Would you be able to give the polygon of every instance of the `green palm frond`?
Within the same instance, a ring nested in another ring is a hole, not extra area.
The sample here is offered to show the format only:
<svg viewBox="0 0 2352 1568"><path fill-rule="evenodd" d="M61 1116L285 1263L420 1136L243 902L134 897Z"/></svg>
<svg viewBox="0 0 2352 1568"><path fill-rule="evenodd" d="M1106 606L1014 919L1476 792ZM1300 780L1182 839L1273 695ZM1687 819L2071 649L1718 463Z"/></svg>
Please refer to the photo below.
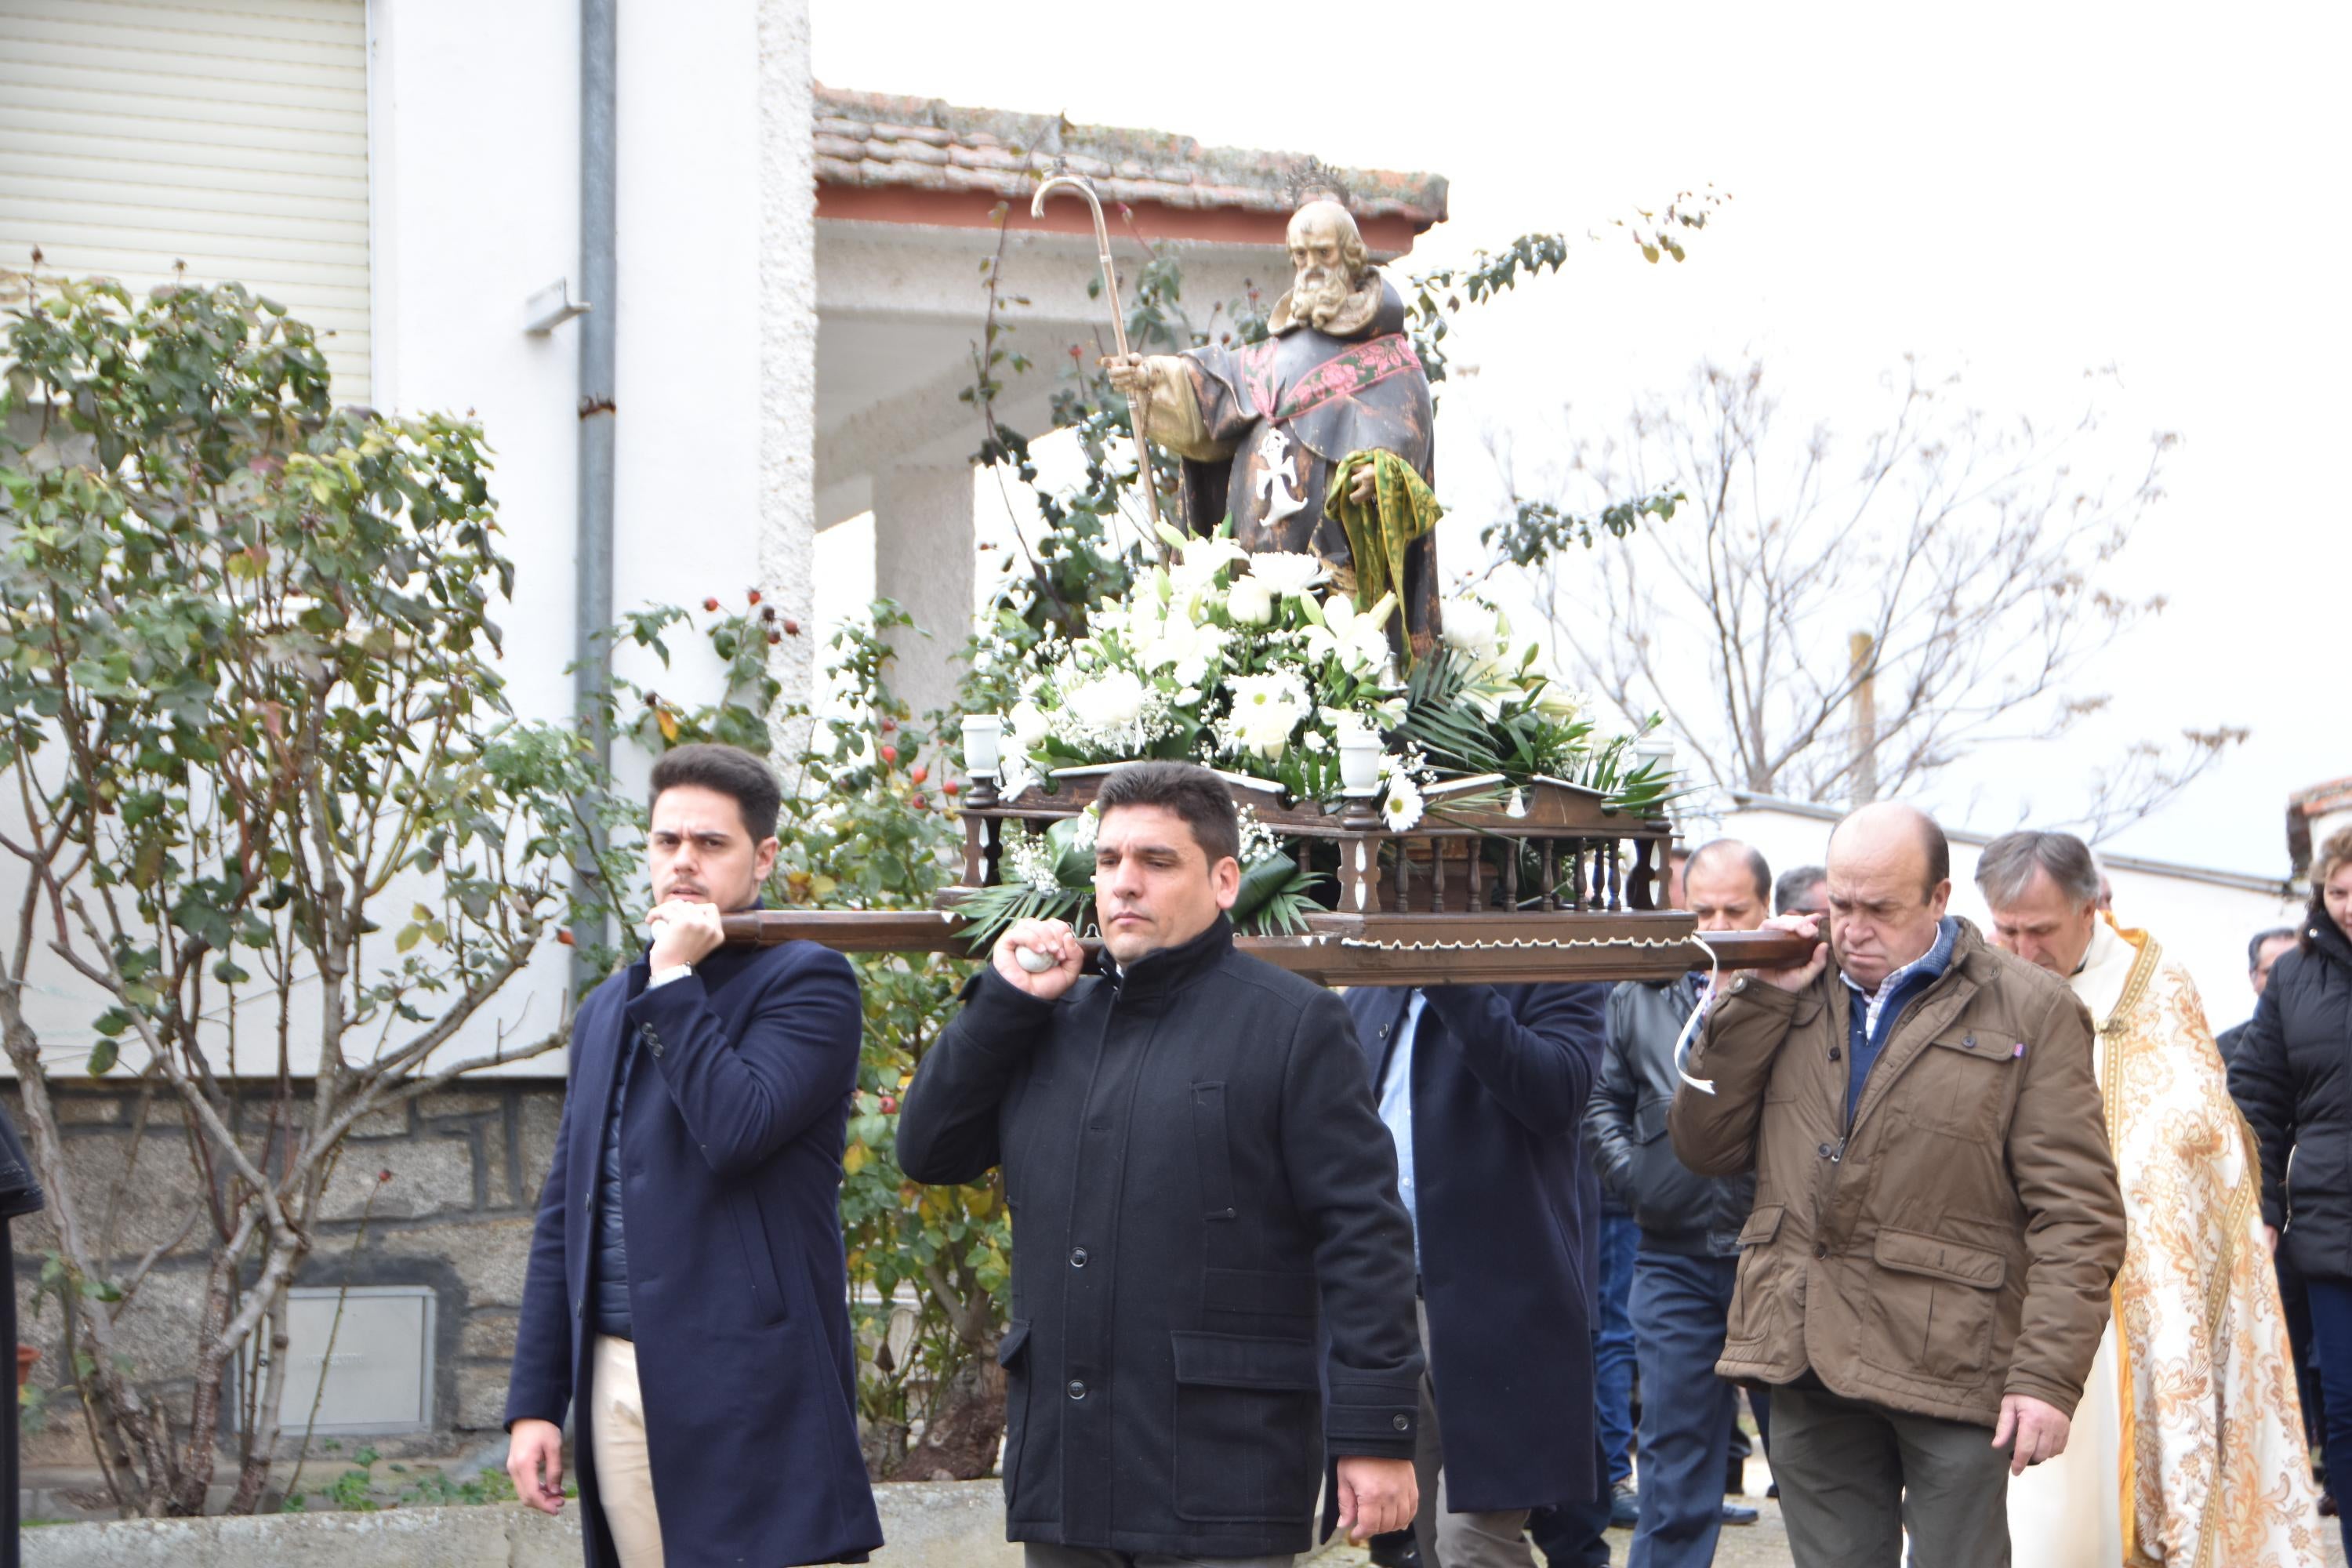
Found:
<svg viewBox="0 0 2352 1568"><path fill-rule="evenodd" d="M955 912L966 921L970 950L976 954L985 954L1002 933L1016 921L1026 919L1059 920L1077 928L1089 899L1088 890L1066 887L1051 890L1039 889L1024 883L999 883L976 891L955 905Z"/></svg>
<svg viewBox="0 0 2352 1568"><path fill-rule="evenodd" d="M1416 664L1407 682L1406 712L1397 732L1418 746L1435 765L1473 774L1503 771L1504 760L1495 749L1493 730L1465 697L1468 676L1450 649L1442 647Z"/></svg>

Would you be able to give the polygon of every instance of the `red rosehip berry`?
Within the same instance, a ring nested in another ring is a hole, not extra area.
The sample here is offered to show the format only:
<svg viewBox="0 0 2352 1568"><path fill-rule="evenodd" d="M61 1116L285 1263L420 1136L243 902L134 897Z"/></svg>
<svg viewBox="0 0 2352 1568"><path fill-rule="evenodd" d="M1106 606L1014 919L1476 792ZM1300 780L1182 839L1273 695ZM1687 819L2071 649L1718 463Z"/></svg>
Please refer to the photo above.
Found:
<svg viewBox="0 0 2352 1568"><path fill-rule="evenodd" d="M894 1114L898 1108L898 1101L896 1097L886 1095L880 1098L879 1106L882 1114Z"/></svg>
<svg viewBox="0 0 2352 1568"><path fill-rule="evenodd" d="M899 758L898 749L892 745L884 745L879 752L879 755L886 765L895 765Z"/></svg>
<svg viewBox="0 0 2352 1568"><path fill-rule="evenodd" d="M753 588L747 590L747 602L752 605L758 605L761 601L762 596L760 590Z"/></svg>
<svg viewBox="0 0 2352 1568"><path fill-rule="evenodd" d="M556 940L561 945L571 946L575 945L575 939L573 933L568 929L559 929L556 934Z"/></svg>
<svg viewBox="0 0 2352 1568"><path fill-rule="evenodd" d="M798 621L788 617L783 623L783 630L786 635L795 637L800 635L801 630Z"/></svg>
<svg viewBox="0 0 2352 1568"><path fill-rule="evenodd" d="M909 779L911 783L919 785L923 784L928 780L929 771L927 765L918 764L909 771Z"/></svg>
<svg viewBox="0 0 2352 1568"><path fill-rule="evenodd" d="M943 782L940 787L943 793L950 796L960 794L961 785L952 778Z"/></svg>
<svg viewBox="0 0 2352 1568"><path fill-rule="evenodd" d="M703 606L707 612L715 613L720 609L720 601L715 596L707 596L703 603Z"/></svg>
<svg viewBox="0 0 2352 1568"><path fill-rule="evenodd" d="M910 797L909 803L913 809L919 811L928 809L926 795L919 793Z"/></svg>

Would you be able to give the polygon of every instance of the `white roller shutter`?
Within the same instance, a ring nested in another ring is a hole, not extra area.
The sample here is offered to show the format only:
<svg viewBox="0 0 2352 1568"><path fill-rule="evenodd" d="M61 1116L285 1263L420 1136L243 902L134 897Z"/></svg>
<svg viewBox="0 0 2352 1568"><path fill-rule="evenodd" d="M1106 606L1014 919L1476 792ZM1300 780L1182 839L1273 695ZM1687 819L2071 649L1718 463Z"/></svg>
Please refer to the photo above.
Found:
<svg viewBox="0 0 2352 1568"><path fill-rule="evenodd" d="M368 398L370 277L366 25L362 0L0 0L0 270L21 271L38 245L46 274L110 274L142 290L171 278L181 261L192 281L236 280L277 300L320 330L341 399Z"/></svg>

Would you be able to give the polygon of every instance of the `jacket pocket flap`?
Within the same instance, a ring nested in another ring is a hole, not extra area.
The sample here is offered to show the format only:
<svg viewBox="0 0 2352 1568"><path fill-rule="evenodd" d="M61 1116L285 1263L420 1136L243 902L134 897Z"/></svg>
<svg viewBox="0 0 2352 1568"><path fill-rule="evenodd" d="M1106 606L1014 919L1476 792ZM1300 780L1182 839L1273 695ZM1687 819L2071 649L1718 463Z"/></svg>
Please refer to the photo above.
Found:
<svg viewBox="0 0 2352 1568"><path fill-rule="evenodd" d="M1753 1210L1740 1231L1738 1241L1742 1247L1763 1245L1771 1241L1779 1227L1785 1210L1785 1205L1762 1205Z"/></svg>
<svg viewBox="0 0 2352 1568"><path fill-rule="evenodd" d="M1010 1366L1027 1342L1031 1329L1031 1321L1024 1320L1009 1320L997 1350L996 1358L1000 1365Z"/></svg>
<svg viewBox="0 0 2352 1568"><path fill-rule="evenodd" d="M1873 1254L1878 1266L1989 1289L2000 1288L2005 1277L2006 1261L2002 1255L1925 1235L1894 1230L1882 1230L1876 1237Z"/></svg>
<svg viewBox="0 0 2352 1568"><path fill-rule="evenodd" d="M2005 1066L2022 1052L2015 1037L1990 1032L1964 1032L1932 1037L1930 1044L1970 1058Z"/></svg>
<svg viewBox="0 0 2352 1568"><path fill-rule="evenodd" d="M1653 1142L1666 1131L1671 1103L1671 1100L1656 1100L1643 1102L1637 1107L1634 1119L1634 1135L1637 1143L1645 1144Z"/></svg>
<svg viewBox="0 0 2352 1568"><path fill-rule="evenodd" d="M1219 1334L1201 1331L1172 1331L1176 1382L1180 1384L1280 1390L1318 1390L1320 1386L1316 1346L1310 1342Z"/></svg>

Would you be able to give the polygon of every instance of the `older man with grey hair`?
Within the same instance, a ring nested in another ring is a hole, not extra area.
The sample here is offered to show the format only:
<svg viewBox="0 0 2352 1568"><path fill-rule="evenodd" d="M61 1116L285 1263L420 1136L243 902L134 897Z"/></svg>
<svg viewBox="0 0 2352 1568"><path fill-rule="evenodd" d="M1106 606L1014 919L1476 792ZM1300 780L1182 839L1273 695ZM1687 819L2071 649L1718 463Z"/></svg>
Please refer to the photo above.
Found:
<svg viewBox="0 0 2352 1568"><path fill-rule="evenodd" d="M2121 931L2101 908L2104 876L2089 847L2071 834L2022 831L1987 845L1976 871L1999 947L2065 980L2097 1029L2095 1063L2126 1221L2126 1255L2113 1288L2114 1311L2075 1413L2066 1451L2014 1482L2008 1498L2017 1563L2060 1568L2130 1559L2258 1565L2317 1563L2315 1514L2285 1328L2253 1193L2260 1173L2192 983L2147 932Z"/></svg>
<svg viewBox="0 0 2352 1568"><path fill-rule="evenodd" d="M1732 977L1711 1008L1666 1120L1677 1157L1699 1175L1757 1172L1757 1205L1738 1237L1741 1254L1719 1373L1772 1388L1771 1459L1794 1558L1808 1568L1897 1568L1907 1532L1919 1568L2007 1568L2011 1555L2004 1498L2011 1474L2060 1455L2108 1313L2108 1289L2124 1250L2122 1206L2102 1128L2087 1020L2062 983L1992 952L1974 927L1949 913L1949 843L1930 817L1899 803L1874 803L1843 820L1827 847L1829 919L1790 914L1767 923L1812 943L1808 963Z"/></svg>

